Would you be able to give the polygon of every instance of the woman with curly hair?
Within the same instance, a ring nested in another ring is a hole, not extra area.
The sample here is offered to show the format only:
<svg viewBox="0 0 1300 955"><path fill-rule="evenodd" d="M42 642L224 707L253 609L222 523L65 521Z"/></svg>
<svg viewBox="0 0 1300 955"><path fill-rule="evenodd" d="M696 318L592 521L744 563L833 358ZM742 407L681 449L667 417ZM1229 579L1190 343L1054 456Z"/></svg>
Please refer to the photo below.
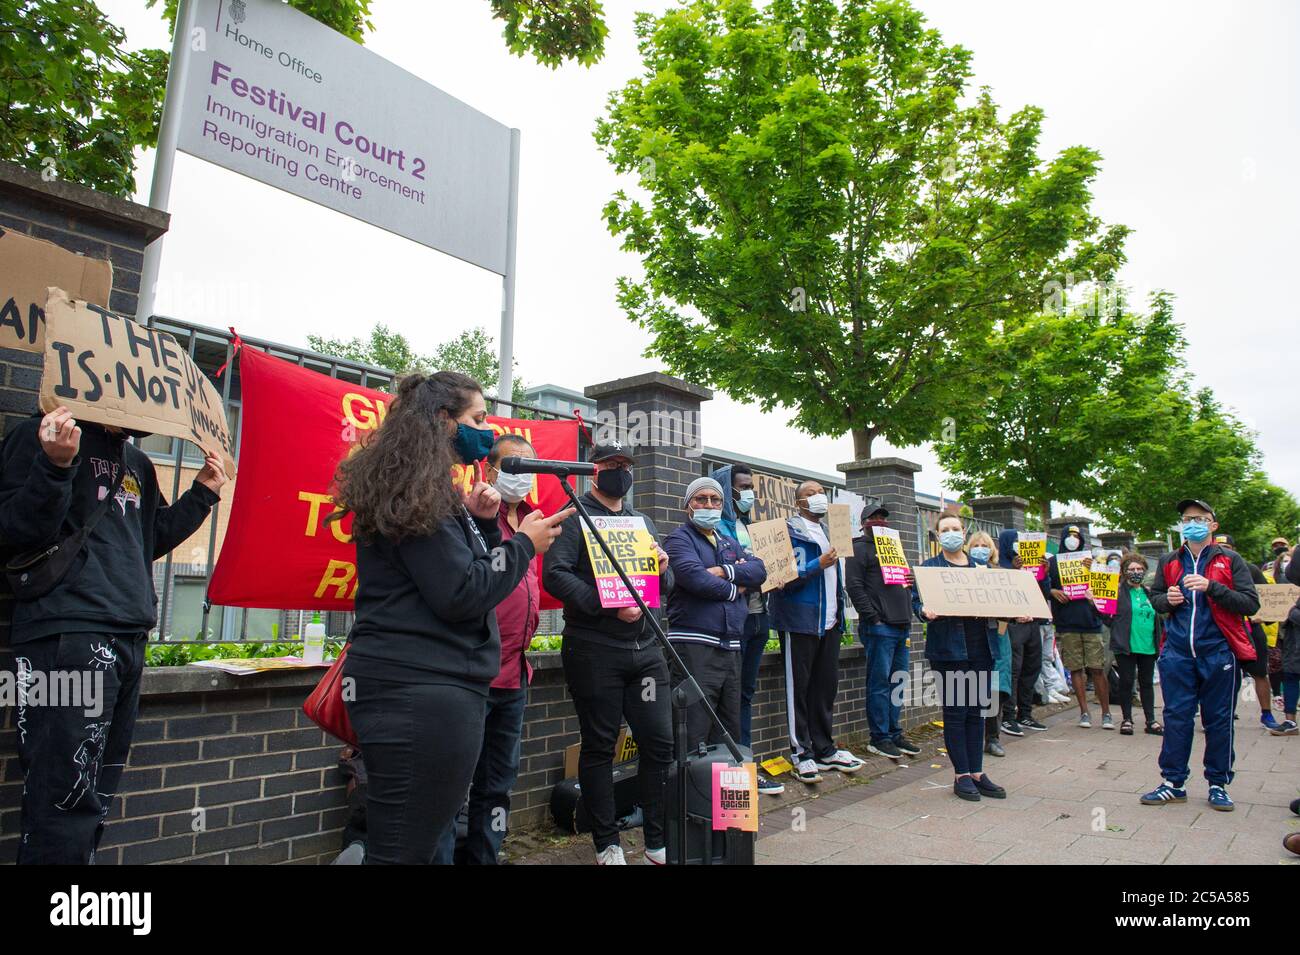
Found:
<svg viewBox="0 0 1300 955"><path fill-rule="evenodd" d="M535 511L525 517L514 537L503 543L497 520L500 493L480 480L466 492L453 483L453 464L471 466L486 456L493 442L481 386L471 377L447 371L404 378L382 426L339 466L336 476L337 519L350 513L357 547L356 616L344 672L354 692L344 698L369 771L367 864L428 864L434 859L438 837L453 820L469 787L481 748L488 691L501 663L494 608L515 590L534 556L548 550L570 508L548 518Z"/></svg>

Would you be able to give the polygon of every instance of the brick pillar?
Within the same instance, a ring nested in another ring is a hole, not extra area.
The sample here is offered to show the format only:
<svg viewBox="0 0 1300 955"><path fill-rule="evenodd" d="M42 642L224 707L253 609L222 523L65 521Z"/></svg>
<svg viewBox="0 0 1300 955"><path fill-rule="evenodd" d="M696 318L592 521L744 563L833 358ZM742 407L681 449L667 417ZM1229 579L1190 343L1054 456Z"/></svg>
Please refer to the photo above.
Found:
<svg viewBox="0 0 1300 955"><path fill-rule="evenodd" d="M1135 544L1135 535L1125 531L1109 531L1098 534L1104 549L1111 550L1118 550L1122 552L1128 552L1132 550Z"/></svg>
<svg viewBox="0 0 1300 955"><path fill-rule="evenodd" d="M661 535L666 535L685 520L681 499L690 482L704 474L700 405L713 397L711 390L662 373L654 372L587 386L583 393L597 401L597 416L592 428L595 444L616 440L628 446L636 459L632 497L633 506L654 521Z"/></svg>
<svg viewBox="0 0 1300 955"><path fill-rule="evenodd" d="M1157 560L1171 549L1164 540L1145 540L1136 542L1136 548L1138 552L1153 562Z"/></svg>
<svg viewBox="0 0 1300 955"><path fill-rule="evenodd" d="M1059 541L1062 533L1067 526L1073 525L1078 527L1083 537L1085 549L1091 536L1091 523L1089 518L1067 515L1049 518L1047 529L1048 541Z"/></svg>
<svg viewBox="0 0 1300 955"><path fill-rule="evenodd" d="M113 262L113 284L109 305L112 310L131 316L135 315L144 247L167 231L169 214L57 179L47 182L40 175L8 162L0 162L0 227L46 240L77 253ZM0 411L3 427L21 420L36 410L44 356L0 348Z"/></svg>
<svg viewBox="0 0 1300 955"><path fill-rule="evenodd" d="M1015 496L976 497L969 502L975 518L999 524L1005 528L1021 531L1026 529L1026 511L1030 502L1023 498Z"/></svg>

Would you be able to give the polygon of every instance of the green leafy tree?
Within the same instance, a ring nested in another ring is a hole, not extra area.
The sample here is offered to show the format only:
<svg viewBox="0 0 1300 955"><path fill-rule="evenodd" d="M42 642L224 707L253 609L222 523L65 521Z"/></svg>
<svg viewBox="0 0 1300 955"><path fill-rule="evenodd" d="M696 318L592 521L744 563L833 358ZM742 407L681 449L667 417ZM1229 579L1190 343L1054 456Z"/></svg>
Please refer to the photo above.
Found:
<svg viewBox="0 0 1300 955"><path fill-rule="evenodd" d="M554 69L569 59L588 66L600 60L603 55L607 31L601 4L592 0L490 0L495 19L505 21L504 35L509 51L518 56L531 55L540 63Z"/></svg>
<svg viewBox="0 0 1300 955"><path fill-rule="evenodd" d="M440 370L454 370L473 377L483 385L489 394L494 393L499 379L499 359L494 338L480 327L463 331L454 338L437 346L430 355L424 356L417 353L403 334L392 330L382 323L372 327L368 338L332 339L314 335L307 335L308 347L324 355L361 362L390 370L398 374L414 371L424 373ZM526 402L526 384L514 375L512 401L516 403ZM521 409L505 409L503 413L511 417L532 417Z"/></svg>
<svg viewBox="0 0 1300 955"><path fill-rule="evenodd" d="M1192 496L1219 504L1236 498L1258 469L1260 457L1253 434L1219 403L1209 388L1194 391L1184 379L1157 393L1145 409L1122 409L1121 413L1138 412L1137 430L1127 429L1129 437L1107 449L1098 469L1098 487L1087 503L1113 526L1134 532L1139 539L1164 538L1177 519L1173 509L1178 500ZM1236 526L1254 525L1255 516ZM1242 509L1241 517L1245 518L1250 506Z"/></svg>
<svg viewBox="0 0 1300 955"><path fill-rule="evenodd" d="M1037 154L1042 111L1028 106L1001 120L989 90L970 91L971 53L944 41L909 4L895 0L775 0L759 11L747 0L697 0L680 9L636 19L645 72L611 95L607 115L597 122L596 140L617 171L638 174L645 199L619 191L603 210L610 231L642 259L644 278L619 280L618 300L628 318L654 334L647 355L658 357L675 373L763 407L796 409L792 423L812 435L853 434L856 457L868 458L876 437L911 445L934 438L949 410L968 400L990 358L985 342L1000 323L1039 308L1045 284L1061 274L1104 279L1122 262L1123 227L1104 227L1089 209L1099 154L1079 145L1045 163Z"/></svg>
<svg viewBox="0 0 1300 955"><path fill-rule="evenodd" d="M1150 430L1151 413L1178 371L1185 342L1167 296L1157 294L1147 315L1127 312L1119 301L1037 314L1010 324L989 342L996 361L972 387L967 399L954 408L951 439L934 444L942 465L953 475L952 486L968 495L1018 495L1031 501L1045 527L1053 502L1114 503L1102 477L1104 469L1141 439L1162 440Z"/></svg>
<svg viewBox="0 0 1300 955"><path fill-rule="evenodd" d="M1294 544L1300 527L1300 505L1291 493L1268 481L1263 471L1256 468L1227 492L1207 499L1216 506L1216 514L1221 530L1232 535L1238 552L1251 562L1261 562L1272 557L1268 544L1277 536L1285 537Z"/></svg>

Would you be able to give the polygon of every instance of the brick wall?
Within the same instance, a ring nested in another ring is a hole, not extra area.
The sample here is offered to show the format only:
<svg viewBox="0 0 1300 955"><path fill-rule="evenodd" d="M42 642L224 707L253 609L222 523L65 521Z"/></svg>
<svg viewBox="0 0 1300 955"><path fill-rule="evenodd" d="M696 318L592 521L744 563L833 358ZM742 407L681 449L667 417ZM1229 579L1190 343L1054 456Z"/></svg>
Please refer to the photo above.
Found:
<svg viewBox="0 0 1300 955"><path fill-rule="evenodd" d="M190 863L329 863L337 854L346 817L345 780L335 765L341 745L306 721L299 709L320 671L271 673L237 678L202 668L147 668L134 741L119 798L113 802L98 864ZM558 653L533 654L536 673L526 709L519 778L512 799L511 826L527 828L547 821L552 787L563 778L564 748L579 741L577 720L564 681ZM787 752L788 740L783 662L779 652L765 655L755 699L754 748L760 759ZM0 862L13 863L17 850L21 781L11 707L0 707ZM842 744L857 746L865 734L865 662L862 647L856 644L842 649L840 690L835 709L835 732ZM922 710L907 710L905 724L910 727L931 717ZM12 658L0 661L0 667L12 670Z"/></svg>
<svg viewBox="0 0 1300 955"><path fill-rule="evenodd" d="M133 316L136 312L144 247L167 230L169 219L167 214L85 188L55 180L46 183L39 175L7 162L0 162L0 226L54 243L77 253L113 262L113 285L109 305L112 310ZM12 422L26 417L36 410L43 357L0 347L0 434Z"/></svg>

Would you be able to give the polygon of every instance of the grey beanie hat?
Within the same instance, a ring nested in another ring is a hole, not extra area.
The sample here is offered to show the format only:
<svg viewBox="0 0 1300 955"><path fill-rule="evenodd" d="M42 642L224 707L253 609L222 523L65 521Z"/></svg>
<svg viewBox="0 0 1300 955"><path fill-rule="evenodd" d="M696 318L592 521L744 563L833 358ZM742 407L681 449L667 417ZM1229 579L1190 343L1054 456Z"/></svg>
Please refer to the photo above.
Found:
<svg viewBox="0 0 1300 955"><path fill-rule="evenodd" d="M688 486L682 500L682 505L684 509L691 499L699 490L707 488L716 491L721 498L723 495L723 490L719 482L712 478L705 476L696 479Z"/></svg>

